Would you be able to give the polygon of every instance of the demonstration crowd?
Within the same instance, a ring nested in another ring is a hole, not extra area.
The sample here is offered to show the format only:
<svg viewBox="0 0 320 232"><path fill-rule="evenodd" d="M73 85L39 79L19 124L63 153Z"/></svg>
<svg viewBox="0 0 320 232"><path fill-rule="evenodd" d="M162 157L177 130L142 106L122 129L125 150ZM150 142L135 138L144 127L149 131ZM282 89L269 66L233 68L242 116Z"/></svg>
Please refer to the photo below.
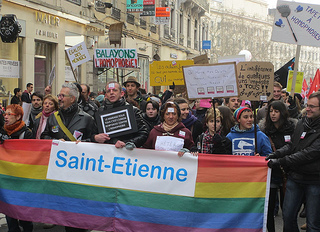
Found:
<svg viewBox="0 0 320 232"><path fill-rule="evenodd" d="M192 102L181 96L174 96L174 84L161 95L143 94L137 79L131 76L123 83L123 87L116 81L108 82L103 93L98 96L90 93L90 88L87 84L67 83L63 85L57 97L52 95L50 86L46 87L44 94L37 92L31 94L34 86L29 82L26 91L22 93L21 89L16 88L10 105L1 113L0 118L1 127L0 131L1 141L8 139L59 139L67 141L78 141L114 144L116 148L125 148L131 150L137 147L142 147L148 149L159 149L157 138L161 136L171 136L176 138L177 144L175 151L182 157L187 151L195 155L199 153L256 156L265 156L269 166L272 170L267 221L267 228L269 232L275 231L274 218L279 204L282 209L284 224L283 231L290 232L299 231L297 219L301 207L304 203L304 209L299 215L306 214L306 231L320 231L320 92L313 92L305 104L299 93L291 97L278 82L274 82L274 92L273 99L268 102L261 102L255 106L259 102L240 101L238 97L233 97L222 99L200 99ZM115 111L129 105L133 105L133 116L137 126L137 131L129 134L114 136L98 132L97 124L94 118L96 112ZM20 232L18 220L7 216L9 232ZM26 124L22 119L24 114L21 102L32 103L29 119ZM33 223L20 220L20 224L25 232L33 231ZM254 109L257 115L256 136L255 141L254 118ZM83 229L66 227L66 231L86 231Z"/></svg>

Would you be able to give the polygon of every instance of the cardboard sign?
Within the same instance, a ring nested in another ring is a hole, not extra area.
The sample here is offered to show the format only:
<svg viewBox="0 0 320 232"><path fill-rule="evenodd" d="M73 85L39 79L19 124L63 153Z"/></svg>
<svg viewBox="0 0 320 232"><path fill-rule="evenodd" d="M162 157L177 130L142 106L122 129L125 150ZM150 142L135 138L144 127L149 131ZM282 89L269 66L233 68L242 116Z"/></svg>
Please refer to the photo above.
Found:
<svg viewBox="0 0 320 232"><path fill-rule="evenodd" d="M90 60L91 60L91 58L85 44L85 42L82 42L68 49L66 49L66 52L71 65L74 70L77 66L78 66Z"/></svg>
<svg viewBox="0 0 320 232"><path fill-rule="evenodd" d="M299 93L300 94L302 90L303 78L304 73L302 72L297 72L297 75L295 87L295 93ZM287 84L287 91L291 91L292 85L293 75L294 71L290 70L288 73Z"/></svg>
<svg viewBox="0 0 320 232"><path fill-rule="evenodd" d="M189 99L208 98L223 97L227 97L238 96L238 83L236 75L236 66L235 61L231 63L215 64L207 65L203 65L183 66L183 72L184 78L186 85L188 97Z"/></svg>
<svg viewBox="0 0 320 232"><path fill-rule="evenodd" d="M278 1L274 21L272 35L271 40L274 41L300 45L320 47L320 5L314 5L307 3L303 3L288 1Z"/></svg>
<svg viewBox="0 0 320 232"><path fill-rule="evenodd" d="M273 64L269 62L239 62L237 65L237 71L239 86L239 96L240 100L261 101L268 101L272 99L273 95L274 70Z"/></svg>
<svg viewBox="0 0 320 232"><path fill-rule="evenodd" d="M136 49L121 49L123 48L117 49L97 48L95 49L94 50L94 63L96 68L137 68L138 66L138 59Z"/></svg>
<svg viewBox="0 0 320 232"><path fill-rule="evenodd" d="M134 133L138 131L137 126L134 114L132 105L124 105L126 106L119 107L101 112L96 112L95 117L97 122L99 133L105 133L112 137L121 136L119 135Z"/></svg>
<svg viewBox="0 0 320 232"><path fill-rule="evenodd" d="M184 81L182 67L188 65L193 65L195 61L191 60L179 60L177 61L154 61L154 62L150 64L150 86L161 86L172 85L173 81L176 85L184 85L185 83Z"/></svg>
<svg viewBox="0 0 320 232"><path fill-rule="evenodd" d="M194 60L194 64L209 64L209 62L207 54L205 54L192 58Z"/></svg>

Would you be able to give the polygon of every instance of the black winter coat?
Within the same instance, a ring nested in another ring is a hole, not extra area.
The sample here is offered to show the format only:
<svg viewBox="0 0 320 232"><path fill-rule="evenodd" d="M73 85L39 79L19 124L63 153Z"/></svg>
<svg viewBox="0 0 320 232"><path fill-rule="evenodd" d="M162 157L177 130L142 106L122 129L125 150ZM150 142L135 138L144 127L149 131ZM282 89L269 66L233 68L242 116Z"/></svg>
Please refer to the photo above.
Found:
<svg viewBox="0 0 320 232"><path fill-rule="evenodd" d="M33 137L32 132L25 124L19 131L15 132L9 136L3 127L1 128L0 129L0 142L2 143L4 140L9 139L19 139L20 135L24 132L23 139L32 139Z"/></svg>
<svg viewBox="0 0 320 232"><path fill-rule="evenodd" d="M149 132L155 127L153 126L159 125L161 123L160 116L158 115L154 118L150 118L145 114L147 113L142 113L142 116L146 124L147 128Z"/></svg>
<svg viewBox="0 0 320 232"><path fill-rule="evenodd" d="M276 157L279 158L281 165L289 167L289 178L291 178L297 182L309 184L320 184L320 121L318 118L319 123L313 123L315 124L312 129L307 129L306 124L306 118L302 118L298 123L295 130L293 135L292 142L279 149L275 153Z"/></svg>
<svg viewBox="0 0 320 232"><path fill-rule="evenodd" d="M138 131L134 133L123 135L117 137L113 137L109 140L106 140L105 143L110 144L114 144L119 140L125 142L123 143L132 142L137 146L135 147L140 147L144 144L148 137L149 132L145 123L142 117L141 112L138 108L133 106L133 109L137 125ZM98 109L98 112L103 112L103 111L126 105L130 105L130 104L126 102L124 98L121 98L120 100L114 103L111 103L107 100L104 101L102 106Z"/></svg>

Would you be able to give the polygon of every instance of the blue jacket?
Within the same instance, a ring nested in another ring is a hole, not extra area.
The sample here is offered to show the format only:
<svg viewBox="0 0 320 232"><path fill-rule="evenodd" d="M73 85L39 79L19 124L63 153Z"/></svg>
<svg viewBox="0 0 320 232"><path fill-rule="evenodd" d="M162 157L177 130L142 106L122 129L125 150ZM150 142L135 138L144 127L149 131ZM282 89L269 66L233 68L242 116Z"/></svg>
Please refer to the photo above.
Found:
<svg viewBox="0 0 320 232"><path fill-rule="evenodd" d="M232 141L232 153L233 155L237 155L254 156L255 149L254 130L254 126L249 130L241 132L236 130L237 125L231 128L231 132L226 136L228 139ZM257 147L258 145L257 151L261 156L265 156L273 152L272 151L272 150L270 142L268 137L259 129L258 124L257 127Z"/></svg>

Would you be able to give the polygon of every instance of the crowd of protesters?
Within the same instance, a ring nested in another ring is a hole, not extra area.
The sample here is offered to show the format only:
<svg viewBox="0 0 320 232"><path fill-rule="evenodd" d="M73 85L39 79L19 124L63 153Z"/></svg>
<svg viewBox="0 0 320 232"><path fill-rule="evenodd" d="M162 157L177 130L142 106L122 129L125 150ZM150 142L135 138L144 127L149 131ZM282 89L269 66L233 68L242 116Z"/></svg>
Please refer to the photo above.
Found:
<svg viewBox="0 0 320 232"><path fill-rule="evenodd" d="M136 77L130 76L122 85L115 81L107 82L104 91L97 94L91 93L89 85L83 84L65 83L56 97L51 94L51 87L47 86L43 93L36 92L32 94L33 86L32 82L27 84L27 90L22 93L21 88L15 88L11 103L0 115L1 128L0 133L1 141L8 139L59 139L65 141L76 141L114 144L116 148L125 148L131 150L138 147L149 149L166 149L157 145L157 137L162 136L173 136L177 142L175 150L180 157L189 152L194 155L198 153L255 156L265 156L269 166L272 170L267 221L267 228L269 232L275 231L274 216L277 212L277 204L283 209L284 231L289 232L299 231L297 217L303 203L305 206L306 222L305 228L309 231L320 231L320 92L312 93L306 103L298 93L291 97L278 82L274 83L273 99L268 102L252 102L234 97L222 99L199 99L191 102L181 94L174 94L175 87L174 83L162 94L143 94ZM98 133L95 115L110 110L115 111L129 105L133 106L133 120L137 126L137 131L128 134L110 137L107 133ZM19 221L11 217L7 217L9 232L19 231ZM23 102L31 104L29 116L25 123L22 119L24 115L22 106ZM20 221L24 231L29 232L33 230L32 222ZM86 231L83 229L66 227L66 231ZM257 116L257 124L253 124L255 112Z"/></svg>

